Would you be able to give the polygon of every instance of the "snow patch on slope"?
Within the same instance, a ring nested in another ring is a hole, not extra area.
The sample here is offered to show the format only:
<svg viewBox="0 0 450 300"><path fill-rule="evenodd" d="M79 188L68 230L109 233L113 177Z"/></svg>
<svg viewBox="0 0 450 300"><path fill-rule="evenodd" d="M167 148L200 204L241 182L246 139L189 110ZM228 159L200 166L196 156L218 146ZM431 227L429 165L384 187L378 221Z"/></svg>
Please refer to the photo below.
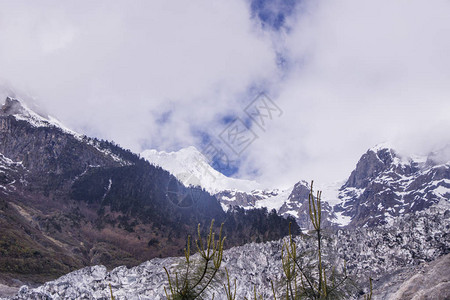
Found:
<svg viewBox="0 0 450 300"><path fill-rule="evenodd" d="M341 227L347 226L351 221L351 218L352 217L343 215L343 212L335 212L336 218L332 220Z"/></svg>
<svg viewBox="0 0 450 300"><path fill-rule="evenodd" d="M290 188L285 190L280 191L276 196L274 196L270 197L263 200L257 201L255 207L257 208L261 208L266 207L270 212L273 208L277 211L279 211L282 206L287 200L293 189L293 187Z"/></svg>
<svg viewBox="0 0 450 300"><path fill-rule="evenodd" d="M317 190L322 191L322 198L321 200L326 202L332 207L337 204L341 203L342 201L339 196L339 190L343 185L346 181L338 181L327 184L320 184L314 189Z"/></svg>
<svg viewBox="0 0 450 300"><path fill-rule="evenodd" d="M26 182L18 175L19 170L23 170L24 168L21 162L16 162L6 157L0 152L0 190L3 194L7 194L12 191L16 190L15 184L19 182L22 183Z"/></svg>
<svg viewBox="0 0 450 300"><path fill-rule="evenodd" d="M14 166L18 166L22 165L22 162L15 162L12 160L6 157L2 154L0 152L0 168L9 169L9 167Z"/></svg>

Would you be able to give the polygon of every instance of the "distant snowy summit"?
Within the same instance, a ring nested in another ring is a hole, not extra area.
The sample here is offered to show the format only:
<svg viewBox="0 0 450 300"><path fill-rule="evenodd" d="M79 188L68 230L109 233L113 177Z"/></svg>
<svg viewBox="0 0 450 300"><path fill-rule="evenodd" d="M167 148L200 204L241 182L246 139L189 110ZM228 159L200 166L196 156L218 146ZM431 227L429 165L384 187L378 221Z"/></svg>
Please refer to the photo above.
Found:
<svg viewBox="0 0 450 300"><path fill-rule="evenodd" d="M215 196L220 202L224 210L228 210L231 207L238 206L247 209L266 207L266 208L279 210L286 200L293 188L285 190L265 188L259 183L255 181L234 178L228 177L214 169L203 154L193 146L191 146L175 152L169 152L153 150L146 150L139 155L151 163L160 167L168 171L185 185L199 186Z"/></svg>
<svg viewBox="0 0 450 300"><path fill-rule="evenodd" d="M183 183L189 185L199 185L207 191L213 194L225 191L239 191L249 193L255 190L261 190L261 185L255 181L246 180L227 177L213 168L209 163L207 158L199 151L195 147L191 146L175 152L169 152L153 150L145 150L140 155L152 164L159 166L177 177Z"/></svg>

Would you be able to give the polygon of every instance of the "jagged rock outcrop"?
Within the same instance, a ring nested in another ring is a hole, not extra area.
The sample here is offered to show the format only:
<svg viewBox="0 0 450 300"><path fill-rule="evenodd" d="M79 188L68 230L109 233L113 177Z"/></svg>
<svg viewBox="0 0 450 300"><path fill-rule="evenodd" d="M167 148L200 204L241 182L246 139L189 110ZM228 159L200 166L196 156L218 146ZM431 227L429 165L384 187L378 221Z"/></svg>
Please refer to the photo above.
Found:
<svg viewBox="0 0 450 300"><path fill-rule="evenodd" d="M450 198L450 161L436 163L431 159L402 157L389 147L375 147L362 156L355 169L339 192L339 197L342 202L334 208L335 211L351 218L350 226L371 226L388 223L392 219L407 213L423 210L442 201L448 202Z"/></svg>
<svg viewBox="0 0 450 300"><path fill-rule="evenodd" d="M301 228L308 230L312 230L313 228L310 219L309 208L309 204L310 184L304 181L299 181L294 187L286 202L282 205L278 212L280 214L285 216L290 215L294 216L297 222ZM336 226L336 225L333 221L335 217L331 207L326 201L322 201L322 224L327 227Z"/></svg>

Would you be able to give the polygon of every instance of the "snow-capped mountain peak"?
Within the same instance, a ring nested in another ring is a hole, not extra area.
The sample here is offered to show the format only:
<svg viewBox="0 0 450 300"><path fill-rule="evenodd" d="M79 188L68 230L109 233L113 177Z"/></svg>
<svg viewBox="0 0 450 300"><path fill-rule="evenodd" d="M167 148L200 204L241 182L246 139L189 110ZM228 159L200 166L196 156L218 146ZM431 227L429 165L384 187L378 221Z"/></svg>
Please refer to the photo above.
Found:
<svg viewBox="0 0 450 300"><path fill-rule="evenodd" d="M30 108L22 101L8 96L0 110L0 116L11 116L18 121L24 121L33 127L39 128L42 127L47 127L56 128L61 131L72 136L79 141L85 142L99 151L108 156L112 157L115 161L119 162L123 165L128 165L131 163L106 149L102 149L98 142L74 131L63 124L57 119L49 115L38 113L34 110Z"/></svg>
<svg viewBox="0 0 450 300"><path fill-rule="evenodd" d="M383 224L402 214L424 209L438 203L442 200L449 201L450 197L450 164L437 163L432 156L445 157L445 152L439 156L440 151L434 152L427 157L419 156L402 156L390 147L383 145L377 145L366 152L361 158L347 181L339 191L339 197L342 202L335 207L335 211L351 218L354 224Z"/></svg>
<svg viewBox="0 0 450 300"><path fill-rule="evenodd" d="M394 146L392 144L385 142L377 144L376 145L372 147L367 151L372 151L376 153L381 150L390 150L394 149Z"/></svg>
<svg viewBox="0 0 450 300"><path fill-rule="evenodd" d="M35 127L49 127L51 126L59 128L66 133L73 135L78 138L81 138L81 135L63 125L60 121L55 118L51 116L38 113L28 107L25 103L14 98L8 96L0 110L0 115L11 115L17 120L21 120L26 121Z"/></svg>
<svg viewBox="0 0 450 300"><path fill-rule="evenodd" d="M175 176L186 185L200 186L209 192L213 194L224 191L235 191L250 192L261 189L261 185L255 181L232 178L226 176L212 168L206 157L194 147L190 146L173 152L159 151L153 149L143 151L140 155L149 162L162 168L168 171Z"/></svg>

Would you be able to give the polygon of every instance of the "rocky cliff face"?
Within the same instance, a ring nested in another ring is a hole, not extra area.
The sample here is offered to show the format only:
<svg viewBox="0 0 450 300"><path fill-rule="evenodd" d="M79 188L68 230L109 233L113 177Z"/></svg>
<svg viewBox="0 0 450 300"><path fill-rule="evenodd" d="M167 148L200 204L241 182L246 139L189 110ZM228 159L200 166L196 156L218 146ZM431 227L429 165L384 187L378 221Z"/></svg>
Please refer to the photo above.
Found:
<svg viewBox="0 0 450 300"><path fill-rule="evenodd" d="M335 207L335 211L351 218L350 226L370 226L387 223L394 218L407 213L423 210L442 201L448 202L450 198L450 165L448 161L438 163L426 158L415 158L401 157L392 149L385 147L378 147L370 150L362 156L356 167L345 184L340 190L339 197L343 202Z"/></svg>
<svg viewBox="0 0 450 300"><path fill-rule="evenodd" d="M280 214L284 216L290 215L294 216L298 224L304 229L309 230L313 229L310 219L309 210L309 203L310 183L303 181L299 181L294 187L287 200L281 207L278 212ZM336 217L333 212L332 207L326 202L322 200L322 213L323 225L328 227L337 225L333 221Z"/></svg>

